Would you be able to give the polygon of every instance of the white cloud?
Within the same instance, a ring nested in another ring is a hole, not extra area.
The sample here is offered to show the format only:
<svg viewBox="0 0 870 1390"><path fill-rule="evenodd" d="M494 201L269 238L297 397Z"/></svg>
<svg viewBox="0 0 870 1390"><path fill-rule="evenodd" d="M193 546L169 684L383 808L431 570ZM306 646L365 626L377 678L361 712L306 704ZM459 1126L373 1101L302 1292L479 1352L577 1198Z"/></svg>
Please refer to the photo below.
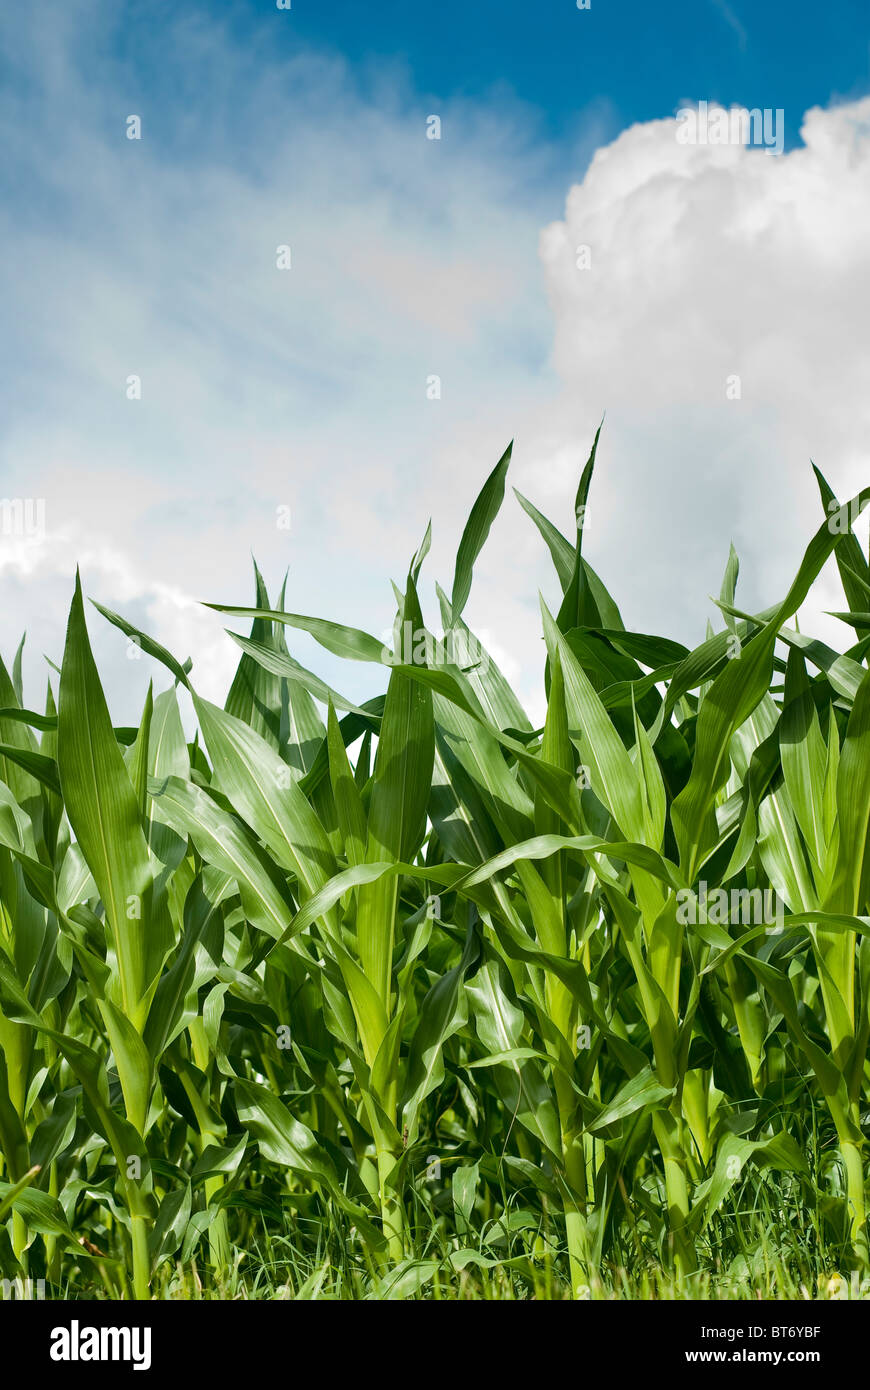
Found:
<svg viewBox="0 0 870 1390"><path fill-rule="evenodd" d="M368 96L340 60L306 52L279 63L265 38L238 52L220 27L182 16L165 52L143 31L141 62L155 77L147 100L136 75L109 57L110 8L80 3L67 26L34 11L28 44L10 24L0 25L0 46L25 74L0 100L0 120L17 135L5 152L15 207L0 214L0 287L13 327L2 346L2 494L46 499L47 540L38 548L0 538L0 645L7 656L26 625L32 652L59 657L76 561L88 591L194 662L198 688L219 698L238 657L219 619L194 601L249 602L252 548L274 592L289 565L288 606L382 632L393 617L389 578L400 580L431 514L435 540L426 570L449 589L456 543L479 484L515 434L512 481L569 532L577 478L602 410L608 411L587 545L632 626L699 639L733 537L743 557L742 602L760 608L783 594L820 512L807 460L811 453L844 496L866 482L870 183L870 102L807 114L803 147L779 158L741 149L678 146L673 119L636 125L599 151L559 221L540 230L553 208L558 153L541 144L522 111L445 107L442 143L425 141L427 106L394 71ZM538 714L542 655L536 587L554 588L543 546L510 495L478 567L468 613ZM118 720L133 721L151 662L127 662L124 639L95 616L90 626ZM379 672L362 667L349 674L304 639L293 649L357 698L383 685ZM126 141L123 121L132 110L143 115L143 141ZM725 376L741 375L743 400L725 401ZM276 245L292 244L293 270L275 269ZM124 381L142 375L143 401L125 400ZM279 504L293 508L290 537L274 524ZM442 400L425 400L426 377L442 377ZM577 244L592 247L592 269L576 270ZM842 606L834 585L825 606Z"/></svg>
<svg viewBox="0 0 870 1390"><path fill-rule="evenodd" d="M206 29L182 17L173 50L140 53L142 66L165 69L149 102L107 57L108 40L91 50L72 32L33 15L30 45L7 25L0 38L30 80L1 100L0 117L16 129L17 206L0 215L0 281L14 331L4 346L5 408L0 460L7 496L44 498L49 521L44 545L28 552L26 585L18 552L0 538L0 573L9 601L0 614L0 643L7 652L28 625L33 648L59 655L75 563L80 562L86 590L111 607L122 607L180 655L193 654L197 682L215 697L239 655L217 619L190 601L250 602L252 548L274 591L289 565L288 604L378 630L392 618L390 577L401 578L431 512L442 573L449 569L465 513L528 399L539 393L549 330L534 257L541 214L517 206L516 186L533 174L527 135L517 114L495 120L467 105L444 108L442 142L425 140L427 109L394 74L367 100L342 61L304 53L280 65L260 41L250 53L235 53L218 23ZM106 680L128 719L134 716L148 662ZM124 122L131 110L142 116L143 141L127 141ZM79 6L79 18L111 23L105 6ZM276 269L276 247L292 246L292 270ZM195 71L199 105L177 99ZM125 399L129 375L141 376L142 400ZM441 376L442 400L426 400L426 379ZM291 534L276 527L276 508L292 510ZM358 690L379 678L361 669Z"/></svg>
<svg viewBox="0 0 870 1390"><path fill-rule="evenodd" d="M870 416L870 342L865 331L870 300L870 245L864 233L870 214L870 98L845 106L806 113L801 146L779 158L742 147L678 145L674 119L634 126L597 153L583 181L568 194L564 220L545 228L540 245L555 322L554 363L574 403L564 416L588 434L604 403L609 416L589 540L593 564L598 560L637 626L697 625L699 595L717 591L731 533L744 559L743 602L761 607L783 596L806 542L823 517L809 463L811 455L844 498L866 485ZM834 580L825 579L824 606L843 607ZM591 246L591 269L576 269L576 246ZM742 399L726 400L726 379L739 375Z"/></svg>

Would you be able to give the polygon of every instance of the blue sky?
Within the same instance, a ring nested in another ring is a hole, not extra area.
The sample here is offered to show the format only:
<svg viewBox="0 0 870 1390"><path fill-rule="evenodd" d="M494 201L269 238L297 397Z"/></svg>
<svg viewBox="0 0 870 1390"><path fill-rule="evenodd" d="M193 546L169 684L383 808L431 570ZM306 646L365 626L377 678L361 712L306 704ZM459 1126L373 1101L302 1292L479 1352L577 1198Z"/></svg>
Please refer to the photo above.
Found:
<svg viewBox="0 0 870 1390"><path fill-rule="evenodd" d="M512 483L569 531L573 490L596 423L608 411L587 547L635 627L699 639L733 539L742 557L743 602L765 607L784 591L819 513L808 459L814 456L843 495L866 483L870 364L870 116L867 7L841 0L826 5L654 4L441 5L272 3L174 6L154 0L74 0L0 16L0 288L8 323L0 347L0 496L45 501L45 537L0 537L0 645L7 657L27 627L28 674L42 685L45 653L58 658L76 563L89 592L195 661L203 694L224 692L237 652L199 600L247 602L253 550L274 592L289 567L288 606L386 632L392 616L391 591L432 516L435 542L425 573L449 586L459 533L480 483L514 436ZM468 614L533 706L540 694L539 588L555 602L549 560L511 493L477 571ZM674 113L685 100L785 109L785 154L679 146ZM96 622L91 627L120 718L133 718L151 664L128 661L122 639ZM330 662L301 642L297 653L334 678ZM361 669L348 693L358 697L378 675ZM442 116L442 140L426 140L425 117ZM128 114L142 116L142 140L125 139ZM278 245L292 245L292 270L276 269ZM292 507L291 533L275 528L276 509ZM142 378L141 401L125 396L131 373ZM578 270L579 245L591 247L591 269ZM742 382L740 399L725 398L732 375ZM833 579L824 607L842 607ZM443 386L437 401L425 389L434 374Z"/></svg>
<svg viewBox="0 0 870 1390"><path fill-rule="evenodd" d="M761 4L706 0L690 3L645 3L641 0L594 0L587 12L564 0L535 5L487 0L473 6L454 0L435 6L410 6L398 0L372 6L346 2L321 6L300 0L293 14L301 37L332 43L358 61L378 60L397 53L405 57L418 90L446 96L459 93L479 99L501 84L543 112L547 132L558 137L574 131L583 106L601 102L621 125L655 118L670 111L683 97L703 97L729 104L780 106L795 113L832 97L862 95L867 91L870 15L861 0L837 0L825 5L768 0ZM794 116L789 135L798 137Z"/></svg>
<svg viewBox="0 0 870 1390"><path fill-rule="evenodd" d="M642 0L593 0L589 11L579 11L572 0L549 0L535 5L518 0L444 0L432 5L389 0L367 5L354 0L296 0L272 30L276 55L288 57L301 43L343 54L365 80L376 84L385 63L403 63L416 92L437 99L464 98L498 103L499 89L536 108L549 138L571 138L582 121L584 108L599 104L617 127L667 114L684 98L784 108L790 114L789 139L797 140L799 114L812 104L865 95L870 77L870 13L861 0L831 0L823 6L804 0L766 0L762 5L728 0L696 0L692 3L646 3ZM219 8L239 46L248 43L257 27L273 21L274 4L267 0L246 0ZM154 28L161 6L122 5L129 55ZM201 11L214 18L215 5Z"/></svg>
<svg viewBox="0 0 870 1390"><path fill-rule="evenodd" d="M553 139L571 138L582 122L584 108L600 106L618 127L667 114L684 98L783 108L790 113L789 140L798 139L798 117L809 105L865 95L870 77L870 13L861 0L833 0L822 7L808 1L766 0L762 5L718 0L697 0L693 3L645 3L641 0L594 0L589 11L579 11L571 0L552 0L532 5L516 0L443 0L435 6L387 0L368 6L353 0L294 0L292 10L281 15L283 27L274 29L276 53L288 55L301 43L342 53L371 82L386 63L403 63L416 92L437 99L464 98L498 103L499 90L529 104L540 113L543 130ZM224 7L238 42L244 44L257 26L272 19L272 5L265 0ZM131 28L131 40L152 23L147 14ZM130 20L142 6L127 6Z"/></svg>

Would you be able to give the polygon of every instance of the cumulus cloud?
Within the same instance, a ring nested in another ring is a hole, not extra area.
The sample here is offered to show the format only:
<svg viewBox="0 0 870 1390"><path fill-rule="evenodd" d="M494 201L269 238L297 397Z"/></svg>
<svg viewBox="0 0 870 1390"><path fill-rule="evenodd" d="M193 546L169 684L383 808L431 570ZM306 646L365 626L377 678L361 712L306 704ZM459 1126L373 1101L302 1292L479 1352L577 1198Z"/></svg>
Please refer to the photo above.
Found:
<svg viewBox="0 0 870 1390"><path fill-rule="evenodd" d="M813 109L804 116L801 146L779 157L745 146L679 144L674 118L633 126L596 154L583 180L568 193L564 218L543 230L540 247L555 325L553 363L577 407L566 414L589 432L603 401L608 408L607 446L589 535L592 558L600 555L638 625L661 624L668 615L687 631L698 620L698 593L717 592L730 532L744 559L744 601L762 606L782 596L808 537L823 518L809 463L812 456L844 498L868 483L870 345L865 328L870 300L870 98L829 110ZM826 606L842 606L832 578L822 593ZM578 247L588 246L588 269L578 269Z"/></svg>

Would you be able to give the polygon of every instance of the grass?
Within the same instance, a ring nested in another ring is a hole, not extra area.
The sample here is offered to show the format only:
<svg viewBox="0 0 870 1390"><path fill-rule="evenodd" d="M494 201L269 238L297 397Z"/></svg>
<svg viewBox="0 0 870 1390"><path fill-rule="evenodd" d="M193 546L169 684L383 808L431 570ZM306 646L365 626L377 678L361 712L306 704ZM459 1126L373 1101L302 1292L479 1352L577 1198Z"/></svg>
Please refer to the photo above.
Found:
<svg viewBox="0 0 870 1390"><path fill-rule="evenodd" d="M284 1230L265 1220L248 1233L245 1250L236 1250L231 1267L218 1280L206 1260L165 1261L154 1278L154 1297L178 1300L372 1299L407 1298L426 1300L571 1300L571 1286L565 1275L569 1263L558 1224L542 1212L530 1223L495 1223L479 1232L461 1261L438 1213L430 1208L409 1235L417 1255L385 1275L372 1268L362 1245L348 1238L339 1218L326 1211L311 1223L287 1224ZM583 1296L592 1299L803 1300L870 1297L870 1280L851 1280L837 1273L844 1251L824 1248L799 1202L782 1207L782 1193L747 1192L747 1207L737 1202L721 1213L713 1237L703 1252L707 1267L686 1285L642 1250L623 1249L623 1263L605 1263ZM116 1290L93 1278L48 1288L47 1297L97 1299L112 1295Z"/></svg>
<svg viewBox="0 0 870 1390"><path fill-rule="evenodd" d="M582 520L571 541L518 494L553 558L559 601L542 607L547 718L537 730L463 618L477 558L504 499L510 449L486 480L461 537L450 596L439 588L440 632L426 626L418 592L429 529L397 594L393 648L362 631L272 605L258 572L255 606L218 609L251 625L224 709L201 698L192 668L107 608L99 612L154 660L166 688L149 694L137 728L114 728L90 648L83 592L76 581L60 675L38 713L24 700L20 650L0 684L0 1277L42 1279L61 1297L460 1299L811 1298L870 1293L866 1201L867 1050L870 1037L870 672L870 567L851 528L870 492L841 507L818 473L823 518L786 597L760 615L737 605L738 557L729 552L714 628L694 652L669 638L626 631L618 606L584 556ZM286 635L301 628L336 656L383 666L385 693L359 707L293 658ZM838 652L798 630L797 614L832 556L843 584L848 645ZM583 519L595 467L597 436L574 505ZM179 715L179 692L192 702L197 734L188 740Z"/></svg>
<svg viewBox="0 0 870 1390"><path fill-rule="evenodd" d="M569 1264L559 1218L528 1206L530 1193L517 1193L502 1216L480 1227L457 1259L457 1245L437 1197L420 1203L408 1225L409 1242L415 1253L385 1274L372 1265L364 1246L326 1205L308 1220L279 1223L265 1219L251 1222L243 1248L235 1251L230 1267L218 1279L206 1258L163 1262L154 1278L154 1297L179 1300L365 1299L410 1298L427 1300L508 1299L568 1300L573 1296L566 1274ZM706 1267L686 1283L656 1261L650 1250L625 1243L616 1261L604 1263L582 1296L597 1299L794 1300L870 1297L870 1280L837 1277L846 1251L825 1245L822 1233L802 1204L798 1189L782 1189L770 1179L760 1184L747 1183L722 1209L700 1255ZM115 1295L120 1290L91 1272L90 1277L49 1287L46 1297L97 1299Z"/></svg>

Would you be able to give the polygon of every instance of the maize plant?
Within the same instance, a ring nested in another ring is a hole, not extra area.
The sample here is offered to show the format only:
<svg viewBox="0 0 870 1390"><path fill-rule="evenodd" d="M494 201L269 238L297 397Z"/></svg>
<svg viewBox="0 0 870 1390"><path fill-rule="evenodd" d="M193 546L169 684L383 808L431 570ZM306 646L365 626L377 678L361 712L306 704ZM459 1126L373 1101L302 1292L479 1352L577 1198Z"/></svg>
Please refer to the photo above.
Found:
<svg viewBox="0 0 870 1390"><path fill-rule="evenodd" d="M759 614L737 606L738 559L730 550L714 621L699 647L627 629L615 601L583 552L583 520L596 466L597 435L578 486L572 539L517 493L553 560L554 588L541 610L545 720L537 727L464 618L476 561L504 501L510 448L484 483L459 542L451 591L434 586L437 622L427 623L421 598L430 527L397 587L393 643L337 621L290 612L283 588L274 607L258 570L254 606L210 605L238 625L239 665L223 708L201 696L194 668L111 610L94 608L153 661L155 680L136 728L114 726L93 657L81 581L76 578L61 666L50 666L44 707L32 709L22 690L22 652L0 672L0 1271L5 1279L42 1277L73 1295L148 1298L186 1270L217 1297L256 1281L256 1263L283 1242L310 1274L290 1279L295 1295L313 1298L335 1272L374 1296L404 1296L508 1274L521 1289L583 1297L608 1289L626 1264L663 1271L689 1296L725 1266L770 1255L796 1267L867 1269L866 1141L870 991L870 569L854 530L870 489L841 506L818 471L823 517L786 596ZM338 659L382 667L382 694L359 705L300 663L289 649L298 630ZM801 631L797 615L832 557L845 595L843 652Z"/></svg>

